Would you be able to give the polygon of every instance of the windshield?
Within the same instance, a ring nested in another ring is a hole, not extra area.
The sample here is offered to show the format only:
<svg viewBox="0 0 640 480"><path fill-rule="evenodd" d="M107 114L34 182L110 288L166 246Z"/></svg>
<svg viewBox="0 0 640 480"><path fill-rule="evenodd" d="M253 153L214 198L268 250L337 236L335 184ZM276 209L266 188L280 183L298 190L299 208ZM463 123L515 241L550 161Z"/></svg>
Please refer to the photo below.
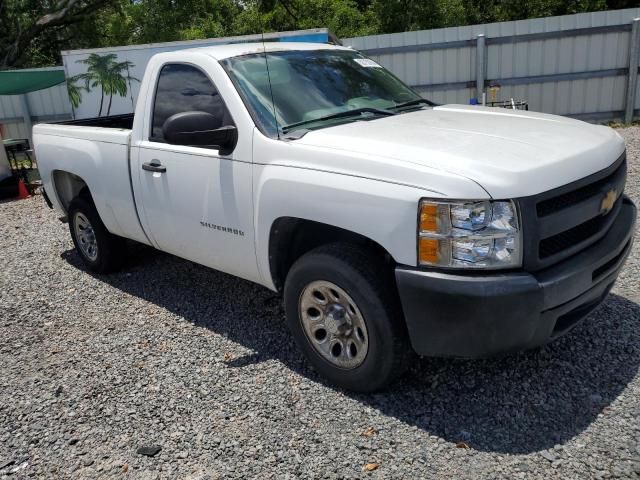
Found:
<svg viewBox="0 0 640 480"><path fill-rule="evenodd" d="M384 68L357 52L348 50L327 49L308 51L284 51L268 53L268 73L264 53L228 58L221 62L229 74L259 127L267 135L275 137L277 132L274 112L277 117L277 126L281 134L298 129L314 129L356 120L363 116L372 117L392 114L390 110L408 103L419 109L421 97ZM345 113L354 110L353 115Z"/></svg>

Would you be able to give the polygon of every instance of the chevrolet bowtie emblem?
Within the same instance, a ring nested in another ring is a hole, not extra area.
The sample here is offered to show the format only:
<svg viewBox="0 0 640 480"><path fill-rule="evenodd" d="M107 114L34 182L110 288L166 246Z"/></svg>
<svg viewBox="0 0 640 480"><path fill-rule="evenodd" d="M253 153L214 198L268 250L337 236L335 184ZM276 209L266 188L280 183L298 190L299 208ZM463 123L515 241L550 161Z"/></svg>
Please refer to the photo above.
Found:
<svg viewBox="0 0 640 480"><path fill-rule="evenodd" d="M617 191L613 190L608 191L602 201L600 210L603 215L609 213L612 209L617 199Z"/></svg>

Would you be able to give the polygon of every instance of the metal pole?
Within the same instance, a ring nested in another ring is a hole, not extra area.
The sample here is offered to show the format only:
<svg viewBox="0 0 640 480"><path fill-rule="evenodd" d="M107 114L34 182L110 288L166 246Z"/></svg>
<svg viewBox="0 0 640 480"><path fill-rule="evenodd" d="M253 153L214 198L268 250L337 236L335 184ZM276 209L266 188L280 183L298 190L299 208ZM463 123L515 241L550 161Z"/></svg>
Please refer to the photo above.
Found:
<svg viewBox="0 0 640 480"><path fill-rule="evenodd" d="M477 37L476 60L476 98L478 102L482 101L486 77L486 39L484 34L479 34Z"/></svg>
<svg viewBox="0 0 640 480"><path fill-rule="evenodd" d="M29 107L27 96L26 94L19 95L19 99L22 111L24 125L27 132L27 136L31 146L32 144L32 122L31 113Z"/></svg>
<svg viewBox="0 0 640 480"><path fill-rule="evenodd" d="M624 121L628 124L632 122L635 107L637 84L639 55L640 51L640 18L634 18L632 21L632 28L630 36L629 51L629 67L626 97L625 117Z"/></svg>
<svg viewBox="0 0 640 480"><path fill-rule="evenodd" d="M2 141L2 133L0 130L0 181L6 178L11 176L12 172L12 167L9 162L7 154L3 146Z"/></svg>

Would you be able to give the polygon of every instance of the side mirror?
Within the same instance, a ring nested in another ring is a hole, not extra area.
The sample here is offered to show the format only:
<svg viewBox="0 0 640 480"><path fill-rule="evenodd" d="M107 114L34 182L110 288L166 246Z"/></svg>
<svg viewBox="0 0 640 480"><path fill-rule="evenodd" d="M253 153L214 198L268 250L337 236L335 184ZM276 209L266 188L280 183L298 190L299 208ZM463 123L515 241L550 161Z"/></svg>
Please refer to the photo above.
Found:
<svg viewBox="0 0 640 480"><path fill-rule="evenodd" d="M200 111L188 111L175 114L168 118L163 125L163 131L164 137L169 144L209 147L218 147L221 154L228 154L233 150L237 142L237 130L235 126L221 126L221 118L206 112Z"/></svg>

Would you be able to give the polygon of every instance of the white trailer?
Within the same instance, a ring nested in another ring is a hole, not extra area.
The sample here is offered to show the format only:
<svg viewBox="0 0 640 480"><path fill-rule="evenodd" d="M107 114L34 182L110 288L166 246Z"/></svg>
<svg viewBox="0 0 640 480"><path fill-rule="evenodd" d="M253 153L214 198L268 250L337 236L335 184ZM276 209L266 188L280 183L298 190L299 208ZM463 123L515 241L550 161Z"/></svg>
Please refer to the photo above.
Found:
<svg viewBox="0 0 640 480"><path fill-rule="evenodd" d="M236 43L259 42L290 42L339 43L334 35L325 28L303 30L197 40L159 43L103 48L62 51L63 63L67 79L77 79L71 82L79 88L81 102L73 107L73 118L82 119L110 115L133 113L141 83L149 59L157 53L197 47ZM99 82L96 86L93 80L89 80L89 92L83 89L87 84L86 79L80 76L88 74L88 66L87 62L91 55L103 57L114 55L113 62L123 65L118 73L124 81L126 92L124 96L104 90Z"/></svg>

